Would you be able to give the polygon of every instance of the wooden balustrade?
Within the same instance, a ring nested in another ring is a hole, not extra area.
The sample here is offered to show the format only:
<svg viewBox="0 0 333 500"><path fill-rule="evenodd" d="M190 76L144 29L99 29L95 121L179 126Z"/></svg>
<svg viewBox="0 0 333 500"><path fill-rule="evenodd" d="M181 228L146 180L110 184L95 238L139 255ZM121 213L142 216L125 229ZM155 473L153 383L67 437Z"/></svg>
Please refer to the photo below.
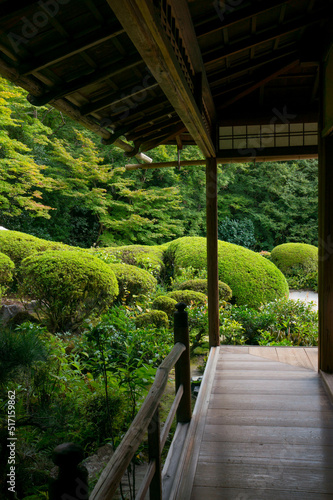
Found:
<svg viewBox="0 0 333 500"><path fill-rule="evenodd" d="M159 367L156 374L154 382L141 408L118 448L102 473L91 495L89 500L111 500L117 489L135 453L145 436L148 429L149 466L144 479L136 495L136 500L144 499L149 487L151 500L162 500L161 453L163 449L175 415L177 412L177 422L182 423L188 422L191 418L191 394L188 319L185 310L186 304L180 303L176 305L177 311L174 315L174 336L175 344L172 350ZM176 396L162 430L160 430L159 404L167 383L170 371L175 366L176 378Z"/></svg>

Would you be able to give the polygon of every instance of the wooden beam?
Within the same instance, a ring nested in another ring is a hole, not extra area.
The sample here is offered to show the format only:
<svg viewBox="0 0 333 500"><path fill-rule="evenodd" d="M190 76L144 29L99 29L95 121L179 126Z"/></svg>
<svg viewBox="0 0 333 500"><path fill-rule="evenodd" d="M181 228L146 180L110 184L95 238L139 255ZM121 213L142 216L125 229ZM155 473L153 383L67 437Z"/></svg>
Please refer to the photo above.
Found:
<svg viewBox="0 0 333 500"><path fill-rule="evenodd" d="M149 137L149 141L143 143L141 147L141 151L148 151L156 147L160 144L164 143L175 138L180 133L186 131L186 127L184 127L183 123L178 124L180 125L173 126L166 130L162 131L158 133L152 137Z"/></svg>
<svg viewBox="0 0 333 500"><path fill-rule="evenodd" d="M219 109L223 109L233 104L239 100L255 91L257 89L266 84L280 75L285 73L294 67L300 61L293 55L281 60L279 64L275 62L269 64L262 67L255 73L251 75L251 80L254 80L254 82L246 88L232 97L226 100L223 104L219 105Z"/></svg>
<svg viewBox="0 0 333 500"><path fill-rule="evenodd" d="M298 50L291 50L287 52L285 49L280 49L279 51L275 51L272 55L268 57L268 55L257 57L246 62L241 64L235 65L231 68L225 69L219 69L214 75L210 76L209 81L210 86L213 90L215 86L219 86L225 81L237 77L241 74L256 70L264 65L274 61L278 63L279 59L298 54Z"/></svg>
<svg viewBox="0 0 333 500"><path fill-rule="evenodd" d="M131 132L127 135L127 139L131 141L146 137L148 135L154 132L159 132L171 126L176 126L180 123L182 123L177 116L173 117L173 118L155 123L149 127L136 131Z"/></svg>
<svg viewBox="0 0 333 500"><path fill-rule="evenodd" d="M206 215L207 237L207 264L208 286L208 312L209 334L209 344L211 348L220 345L219 326L219 299L218 276L218 222L217 199L217 158L211 158L206 160Z"/></svg>
<svg viewBox="0 0 333 500"><path fill-rule="evenodd" d="M41 70L77 54L107 41L125 32L124 30L117 21L117 25L114 21L111 25L82 36L71 43L66 43L65 39L62 46L58 45L43 54L30 59L26 58L18 68L21 75L27 75Z"/></svg>
<svg viewBox="0 0 333 500"><path fill-rule="evenodd" d="M205 36L212 33L232 26L241 21L245 21L253 17L289 3L293 0L269 0L262 3L252 5L244 7L237 8L227 2L216 0L213 4L215 11L214 15L205 20L195 23L195 31L198 38Z"/></svg>
<svg viewBox="0 0 333 500"><path fill-rule="evenodd" d="M207 77L201 53L192 21L187 1L183 0L168 0L171 6L179 28L181 37L185 46L194 70L196 74L202 75L202 98L207 108L209 114L214 124L216 120L216 112L214 103Z"/></svg>
<svg viewBox="0 0 333 500"><path fill-rule="evenodd" d="M29 101L36 106L42 106L54 99L58 99L93 84L101 82L105 80L143 63L142 58L138 55L133 55L117 62L101 70L95 70L81 77L66 83L62 85L58 85L53 89L46 92L41 96L36 97L34 96L29 96Z"/></svg>
<svg viewBox="0 0 333 500"><path fill-rule="evenodd" d="M331 15L331 8L326 9L326 8L311 14L308 14L300 19L290 21L280 26L272 28L268 31L255 35L249 37L236 42L229 46L222 49L214 49L202 55L205 65L209 65L213 63L220 62L226 58L265 43L275 40L275 38L283 36L305 28L319 22L323 21L327 16Z"/></svg>
<svg viewBox="0 0 333 500"><path fill-rule="evenodd" d="M114 106L123 101L130 98L157 88L159 84L155 82L151 84L143 86L144 85L135 84L117 92L93 102L82 106L81 111L84 116L88 115L96 112L104 108Z"/></svg>
<svg viewBox="0 0 333 500"><path fill-rule="evenodd" d="M327 54L326 59L324 63L324 82L323 97L324 101L323 106L323 126L322 135L327 136L333 132L333 43L330 49Z"/></svg>
<svg viewBox="0 0 333 500"><path fill-rule="evenodd" d="M149 68L154 77L171 103L191 135L206 157L211 157L215 155L215 149L211 136L204 123L199 109L180 66L174 51L155 10L153 0L108 0L109 4Z"/></svg>

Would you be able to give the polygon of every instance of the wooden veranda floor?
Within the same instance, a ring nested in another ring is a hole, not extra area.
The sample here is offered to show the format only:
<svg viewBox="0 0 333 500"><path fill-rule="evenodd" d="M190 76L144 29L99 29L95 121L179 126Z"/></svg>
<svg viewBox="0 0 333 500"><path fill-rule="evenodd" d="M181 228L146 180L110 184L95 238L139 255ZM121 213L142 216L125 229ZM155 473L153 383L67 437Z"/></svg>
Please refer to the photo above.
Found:
<svg viewBox="0 0 333 500"><path fill-rule="evenodd" d="M317 371L317 349L241 347L224 346L212 350L192 420L189 429L178 471L180 484L169 496L178 500L325 500L333 498L333 406Z"/></svg>

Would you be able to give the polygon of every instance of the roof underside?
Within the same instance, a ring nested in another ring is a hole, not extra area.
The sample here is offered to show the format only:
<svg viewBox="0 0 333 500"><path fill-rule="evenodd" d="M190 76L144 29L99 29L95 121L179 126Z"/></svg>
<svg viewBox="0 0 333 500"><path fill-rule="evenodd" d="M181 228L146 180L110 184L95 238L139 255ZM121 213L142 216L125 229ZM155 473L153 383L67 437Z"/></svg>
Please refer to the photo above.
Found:
<svg viewBox="0 0 333 500"><path fill-rule="evenodd" d="M106 145L121 137L135 145L132 154L147 151L161 144L198 144L206 156L213 156L216 143L216 124L244 124L269 123L277 113L297 122L318 122L318 108L319 64L329 44L332 24L332 0L279 0L212 2L205 0L146 0L68 0L0 1L0 74L28 90L30 102L36 106L50 104L101 135ZM171 75L168 64L177 69Z"/></svg>

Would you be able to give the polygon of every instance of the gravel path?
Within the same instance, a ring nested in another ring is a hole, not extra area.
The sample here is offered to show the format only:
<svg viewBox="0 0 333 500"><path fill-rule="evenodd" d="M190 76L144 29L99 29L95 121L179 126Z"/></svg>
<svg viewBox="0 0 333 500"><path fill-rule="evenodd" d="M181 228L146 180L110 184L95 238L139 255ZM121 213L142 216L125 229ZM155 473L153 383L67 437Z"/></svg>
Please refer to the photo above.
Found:
<svg viewBox="0 0 333 500"><path fill-rule="evenodd" d="M306 302L306 303L313 302L314 304L314 308L318 310L318 293L313 291L307 291L303 290L299 291L295 290L290 290L289 298L293 300L295 300L299 299Z"/></svg>

